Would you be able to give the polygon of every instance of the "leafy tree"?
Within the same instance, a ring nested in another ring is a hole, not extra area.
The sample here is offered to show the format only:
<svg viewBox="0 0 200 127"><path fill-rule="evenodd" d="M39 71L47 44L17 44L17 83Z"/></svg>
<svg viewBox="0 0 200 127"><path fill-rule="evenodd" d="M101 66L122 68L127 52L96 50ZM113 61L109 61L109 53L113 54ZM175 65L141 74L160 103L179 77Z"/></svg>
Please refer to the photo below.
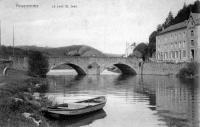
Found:
<svg viewBox="0 0 200 127"><path fill-rule="evenodd" d="M199 74L199 70L200 64L196 62L190 62L192 63L188 63L187 67L180 69L180 70L177 76L183 78L189 77L190 78L198 75Z"/></svg>
<svg viewBox="0 0 200 127"><path fill-rule="evenodd" d="M152 54L156 51L156 37L158 33L159 32L155 31L154 32L153 31L149 37L148 53L151 58Z"/></svg>
<svg viewBox="0 0 200 127"><path fill-rule="evenodd" d="M32 76L36 76L36 77L38 76L43 78L46 77L46 73L47 73L49 68L49 64L47 59L41 52L37 51L32 51L28 56L28 74Z"/></svg>
<svg viewBox="0 0 200 127"><path fill-rule="evenodd" d="M147 56L148 51L147 53L148 47L145 43L141 43L137 45L134 50L130 57L134 56L135 57L144 59L142 60L145 61L148 55Z"/></svg>

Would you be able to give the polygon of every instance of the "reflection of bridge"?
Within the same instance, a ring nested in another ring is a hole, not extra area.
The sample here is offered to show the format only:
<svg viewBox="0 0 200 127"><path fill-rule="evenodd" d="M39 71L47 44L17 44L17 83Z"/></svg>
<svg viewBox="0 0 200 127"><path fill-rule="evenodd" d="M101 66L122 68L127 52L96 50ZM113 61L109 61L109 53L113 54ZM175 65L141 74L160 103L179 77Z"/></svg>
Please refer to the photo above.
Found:
<svg viewBox="0 0 200 127"><path fill-rule="evenodd" d="M63 65L67 65L74 69L79 75L94 74L99 74L108 68L111 67L115 66L116 67L120 70L122 74L127 74L132 75L139 74L140 72L139 66L139 62L136 58L132 58L114 57L50 57L48 58L49 64L49 70L56 68L58 66ZM27 70L28 66L27 62L27 58L12 58L13 62L13 68L20 70Z"/></svg>
<svg viewBox="0 0 200 127"><path fill-rule="evenodd" d="M123 74L135 74L139 73L139 64L137 59L131 58L113 57L61 57L63 58L57 57L50 57L49 60L50 69L52 69L60 65L67 65L71 67L76 70L77 73L82 75L89 74L99 74L109 67L114 66L118 68L121 72Z"/></svg>

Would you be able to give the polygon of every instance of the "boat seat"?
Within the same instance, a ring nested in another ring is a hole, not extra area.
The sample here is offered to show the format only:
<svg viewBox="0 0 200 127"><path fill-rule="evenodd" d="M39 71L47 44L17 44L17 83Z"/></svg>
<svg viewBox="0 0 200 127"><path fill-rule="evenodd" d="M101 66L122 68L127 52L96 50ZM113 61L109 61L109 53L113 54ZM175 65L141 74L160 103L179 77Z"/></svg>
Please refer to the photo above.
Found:
<svg viewBox="0 0 200 127"><path fill-rule="evenodd" d="M84 104L74 103L68 103L68 109L74 109L83 108L88 106L88 104Z"/></svg>

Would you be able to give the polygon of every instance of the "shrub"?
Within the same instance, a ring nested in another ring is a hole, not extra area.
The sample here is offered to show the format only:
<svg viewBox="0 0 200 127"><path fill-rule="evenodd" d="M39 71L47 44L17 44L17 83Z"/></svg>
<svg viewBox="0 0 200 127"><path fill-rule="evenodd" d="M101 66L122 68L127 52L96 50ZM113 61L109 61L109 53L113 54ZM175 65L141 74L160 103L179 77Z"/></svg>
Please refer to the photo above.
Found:
<svg viewBox="0 0 200 127"><path fill-rule="evenodd" d="M179 77L193 77L198 75L199 73L199 64L195 62L192 62L188 64L187 67L180 69L180 70L178 74Z"/></svg>
<svg viewBox="0 0 200 127"><path fill-rule="evenodd" d="M35 52L31 52L28 56L28 74L31 76L38 77L42 77L42 78L46 77L46 73L48 72L49 68L49 64L47 58L43 55L42 54L42 53L38 51L33 51Z"/></svg>

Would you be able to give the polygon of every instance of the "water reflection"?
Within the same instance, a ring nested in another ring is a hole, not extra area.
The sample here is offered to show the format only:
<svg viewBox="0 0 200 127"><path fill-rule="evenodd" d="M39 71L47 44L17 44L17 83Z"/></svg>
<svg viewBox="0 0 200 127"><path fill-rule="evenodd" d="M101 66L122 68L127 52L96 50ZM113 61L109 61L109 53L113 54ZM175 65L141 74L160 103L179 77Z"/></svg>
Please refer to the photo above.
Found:
<svg viewBox="0 0 200 127"><path fill-rule="evenodd" d="M82 77L76 76L67 76L49 77L51 83L49 93L46 95L50 96L54 95L61 104L65 101L75 101L86 98L91 97L102 95L106 95L108 101L104 109L108 117L104 117L100 123L98 120L92 123L87 123L93 126L109 126L113 125L117 127L123 126L130 127L134 126L137 127L142 127L146 126L151 127L199 127L200 113L199 114L200 103L200 89L198 83L198 81L194 80L179 79L174 77L162 76L140 76L108 75L103 75L99 76L86 76Z"/></svg>
<svg viewBox="0 0 200 127"><path fill-rule="evenodd" d="M59 119L49 118L48 123L49 123L49 127L58 127L56 126L61 127L77 127L91 124L92 123L96 120L102 119L106 117L106 112L104 110L100 110L89 114L75 117L71 118L67 117L63 117Z"/></svg>

